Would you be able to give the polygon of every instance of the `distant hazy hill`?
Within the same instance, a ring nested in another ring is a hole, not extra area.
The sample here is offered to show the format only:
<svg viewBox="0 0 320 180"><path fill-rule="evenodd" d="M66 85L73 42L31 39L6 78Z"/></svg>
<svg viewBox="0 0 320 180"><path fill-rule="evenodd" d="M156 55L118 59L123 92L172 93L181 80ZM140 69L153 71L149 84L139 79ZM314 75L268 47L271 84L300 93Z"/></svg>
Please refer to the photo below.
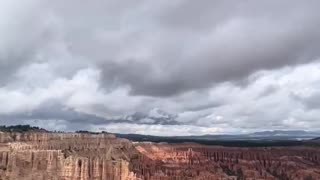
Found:
<svg viewBox="0 0 320 180"><path fill-rule="evenodd" d="M309 131L297 130L286 131L280 130L276 130L272 131L267 131L257 132L250 134L253 136L291 136L310 137L315 137L320 136L320 132Z"/></svg>
<svg viewBox="0 0 320 180"><path fill-rule="evenodd" d="M289 141L293 141L310 140L314 138L320 137L320 132L313 132L298 130L290 131L277 130L273 131L269 131L257 132L248 134L228 135L213 135L191 136L173 136L169 137L155 136L135 134L116 134L116 136L129 139L134 141L138 141L169 142L179 142L190 141L195 142L224 141L239 141L237 142L243 141L247 142L248 141L262 142Z"/></svg>
<svg viewBox="0 0 320 180"><path fill-rule="evenodd" d="M310 141L315 141L320 143L320 137L318 137L313 139Z"/></svg>

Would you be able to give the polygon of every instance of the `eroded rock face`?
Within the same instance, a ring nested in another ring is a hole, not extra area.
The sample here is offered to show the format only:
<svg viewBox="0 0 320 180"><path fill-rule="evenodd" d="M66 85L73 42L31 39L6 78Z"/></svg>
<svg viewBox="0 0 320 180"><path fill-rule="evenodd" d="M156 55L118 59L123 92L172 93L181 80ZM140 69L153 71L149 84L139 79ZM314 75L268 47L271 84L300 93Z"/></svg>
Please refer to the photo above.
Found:
<svg viewBox="0 0 320 180"><path fill-rule="evenodd" d="M300 180L320 179L320 149L316 147L285 147L263 148L237 148L199 145L195 144L173 144L133 143L124 139L119 139L110 134L87 134L65 133L0 133L0 180L18 179L31 180L135 180L139 179L154 180L183 180L187 179L206 180L221 180L268 179L273 180L277 179Z"/></svg>
<svg viewBox="0 0 320 180"><path fill-rule="evenodd" d="M228 179L232 180L251 179L255 180L260 179L268 179L272 180L279 179L283 180L290 179L304 180L305 179L320 179L320 149L307 147L250 148L238 148L211 146L207 146L186 144L174 145L152 144L141 144L135 147L144 156L134 162L139 168L133 170L139 174L141 174L148 179L204 179Z"/></svg>
<svg viewBox="0 0 320 180"><path fill-rule="evenodd" d="M45 180L49 179L56 180L99 180L103 179L118 180L133 180L137 179L134 173L129 170L129 162L134 151L132 143L127 140L115 138L112 134L100 134L96 135L90 134L54 133L1 133L0 136L1 143L0 148L0 179L24 179Z"/></svg>

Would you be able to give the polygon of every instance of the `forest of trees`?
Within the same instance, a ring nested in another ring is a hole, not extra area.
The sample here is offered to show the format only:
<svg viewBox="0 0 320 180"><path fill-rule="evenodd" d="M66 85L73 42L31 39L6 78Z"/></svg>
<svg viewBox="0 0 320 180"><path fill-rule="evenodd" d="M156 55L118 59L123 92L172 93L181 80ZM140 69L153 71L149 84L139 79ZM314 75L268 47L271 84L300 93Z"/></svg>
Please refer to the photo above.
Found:
<svg viewBox="0 0 320 180"><path fill-rule="evenodd" d="M33 131L48 132L48 131L42 128L37 127L28 125L15 125L13 126L0 126L0 131L5 132L28 132Z"/></svg>

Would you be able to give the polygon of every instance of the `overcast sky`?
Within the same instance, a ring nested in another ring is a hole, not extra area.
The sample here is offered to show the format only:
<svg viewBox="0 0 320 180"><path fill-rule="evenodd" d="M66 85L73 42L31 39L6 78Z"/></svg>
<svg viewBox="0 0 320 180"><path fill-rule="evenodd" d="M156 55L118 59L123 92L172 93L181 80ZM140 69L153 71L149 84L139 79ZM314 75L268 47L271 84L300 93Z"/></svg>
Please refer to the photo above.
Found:
<svg viewBox="0 0 320 180"><path fill-rule="evenodd" d="M190 135L250 132L264 130L285 129L320 130L320 24L319 1L281 0L245 0L241 1L223 0L164 0L158 1L138 0L0 0L0 124L29 124L43 127L52 130L63 130L70 131L82 129L88 130L161 135Z"/></svg>

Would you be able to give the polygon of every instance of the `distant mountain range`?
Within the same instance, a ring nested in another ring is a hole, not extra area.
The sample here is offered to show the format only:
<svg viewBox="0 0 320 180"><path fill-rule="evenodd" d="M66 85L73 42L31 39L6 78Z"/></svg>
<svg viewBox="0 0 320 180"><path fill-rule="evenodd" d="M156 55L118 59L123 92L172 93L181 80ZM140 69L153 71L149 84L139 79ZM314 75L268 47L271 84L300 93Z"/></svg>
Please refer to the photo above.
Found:
<svg viewBox="0 0 320 180"><path fill-rule="evenodd" d="M257 132L250 134L253 136L291 136L310 137L315 137L320 136L320 132L313 131L295 130L283 131L285 130L276 130L272 131L267 131Z"/></svg>
<svg viewBox="0 0 320 180"><path fill-rule="evenodd" d="M161 140L165 141L170 140L175 140L196 141L200 141L198 140L205 141L295 141L308 140L320 137L320 132L311 131L295 130L276 130L272 131L266 131L243 134L230 135L226 134L218 135L212 135L190 136L172 136L168 137L158 136L145 135L133 134L116 134L118 137L125 138L136 141L156 141Z"/></svg>

